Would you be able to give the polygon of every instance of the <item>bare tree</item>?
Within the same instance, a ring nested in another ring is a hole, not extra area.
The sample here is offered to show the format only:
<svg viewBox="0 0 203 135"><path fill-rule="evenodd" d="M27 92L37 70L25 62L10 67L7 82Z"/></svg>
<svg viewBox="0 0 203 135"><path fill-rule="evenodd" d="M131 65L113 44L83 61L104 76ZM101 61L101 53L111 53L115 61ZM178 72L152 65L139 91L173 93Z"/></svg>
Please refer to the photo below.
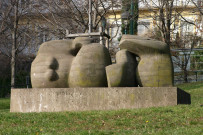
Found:
<svg viewBox="0 0 203 135"><path fill-rule="evenodd" d="M162 40L168 45L170 45L171 41L171 34L173 21L176 21L173 19L177 19L173 16L174 8L174 0L169 0L171 1L165 0L161 0L157 1L151 0L144 1L146 0L142 0L142 3L154 14L151 16L150 17L157 21L156 26L161 33L162 37Z"/></svg>
<svg viewBox="0 0 203 135"><path fill-rule="evenodd" d="M150 17L153 18L154 21L156 26L155 26L160 32L162 37L162 41L164 41L167 45L171 45L172 35L175 35L177 30L178 29L182 26L180 25L176 25L177 21L179 21L181 20L187 23L193 24L194 25L198 28L200 28L200 23L201 25L202 21L195 22L188 19L183 16L183 13L188 7L191 11L191 6L193 6L194 8L192 9L196 11L194 12L200 11L199 13L200 19L202 16L201 12L201 8L196 5L195 7L195 3L193 0L186 0L182 3L177 3L180 1L174 0L158 0L160 1L154 0L141 0L142 4L144 4L149 10L152 14ZM191 4L192 1L194 4ZM176 26L178 27L173 27Z"/></svg>
<svg viewBox="0 0 203 135"><path fill-rule="evenodd" d="M51 25L55 27L55 29L50 30L57 38L58 34L56 31L60 31L63 38L65 38L66 30L67 30L71 33L84 33L88 31L89 25L88 15L89 9L88 4L89 6L89 1L85 0L65 0L61 1L49 0L42 0L40 5L42 5L41 7L35 8L36 10L44 20L45 20ZM111 13L115 14L114 13L114 8L119 6L120 3L116 2L120 0L110 0L106 1L102 0L95 0L91 2L93 12L91 12L92 20L92 30L97 32L99 28L101 23L102 19ZM107 25L105 25L110 27L111 24L106 23L108 24Z"/></svg>
<svg viewBox="0 0 203 135"><path fill-rule="evenodd" d="M16 66L16 62L18 54L22 52L30 43L34 38L33 36L34 32L30 28L30 22L26 17L30 12L30 7L27 5L31 4L27 1L23 2L19 0L2 0L0 5L2 10L0 12L0 36L2 40L0 42L0 53L10 58L11 62L10 61L11 69L11 87L15 87Z"/></svg>
<svg viewBox="0 0 203 135"><path fill-rule="evenodd" d="M155 26L153 32L152 37L163 41L172 48L177 48L182 52L172 52L173 56L175 57L174 64L180 68L183 73L183 79L186 83L188 80L188 72L189 68L188 67L190 63L190 57L194 47L198 45L198 43L201 39L202 27L202 14L201 3L198 4L198 1L190 0L185 0L181 2L177 0L158 0L160 1L154 0L141 0L144 5L150 10L151 14L149 17L153 18L153 21ZM196 20L187 18L184 14L185 10L190 10L194 15L197 19ZM189 32L188 30L191 25L195 26L197 30L199 31L194 33L191 31Z"/></svg>
<svg viewBox="0 0 203 135"><path fill-rule="evenodd" d="M178 76L178 79L182 80L183 78L184 82L188 82L189 71L191 70L190 67L190 62L192 53L195 46L197 46L198 43L201 37L194 35L184 35L184 39L182 36L180 39L178 32L176 38L176 40L171 44L175 44L179 51L175 50L172 50L172 56L174 57L173 62L183 73L183 75L182 76ZM189 47L186 47L187 46Z"/></svg>

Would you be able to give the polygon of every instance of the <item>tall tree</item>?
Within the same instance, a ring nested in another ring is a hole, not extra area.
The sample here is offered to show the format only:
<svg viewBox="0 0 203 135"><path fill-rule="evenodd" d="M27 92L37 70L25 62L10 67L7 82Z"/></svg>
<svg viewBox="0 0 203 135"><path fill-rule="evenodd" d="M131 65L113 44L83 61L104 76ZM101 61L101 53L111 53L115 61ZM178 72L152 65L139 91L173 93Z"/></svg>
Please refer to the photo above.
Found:
<svg viewBox="0 0 203 135"><path fill-rule="evenodd" d="M199 9L201 9L194 0L183 0L182 2L177 0L158 0L160 1L154 0L141 0L141 4L143 4L145 8L147 8L151 13L152 14L148 15L149 17L153 18L155 26L160 33L161 33L162 41L163 41L168 45L170 46L171 42L172 39L173 41L172 35L176 34L178 29L182 29L182 25L177 25L176 23L181 20L182 24L185 23L196 25L197 28L200 28L200 24L202 24L202 20L200 19L200 21L196 22L193 20L189 20L189 19L184 17L183 13L188 9L192 11L190 12L199 12L199 15L201 19L202 17L202 11ZM191 10L191 5L192 6L194 7L193 9L194 11ZM178 27L173 27L176 26Z"/></svg>
<svg viewBox="0 0 203 135"><path fill-rule="evenodd" d="M15 84L16 68L16 56L17 40L18 27L19 21L19 0L14 1L13 3L11 3L14 9L13 8L14 12L13 28L12 33L12 50L11 57L12 55L11 62L11 87L14 88L15 88Z"/></svg>
<svg viewBox="0 0 203 135"><path fill-rule="evenodd" d="M27 1L13 0L2 0L0 4L2 10L0 10L0 36L2 40L0 42L0 53L10 58L11 62L10 61L11 75L11 86L13 89L16 85L16 62L18 54L22 52L31 42L34 38L33 36L34 32L30 27L30 20L26 18L31 14L31 10L30 6L27 5L31 4Z"/></svg>
<svg viewBox="0 0 203 135"><path fill-rule="evenodd" d="M193 25L198 29L200 34L202 33L202 27L201 29L202 21L202 12L198 3L198 1L192 0L184 0L181 2L177 0L141 0L142 3L151 13L147 16L153 18L153 24L155 25L154 36L155 37L165 42L171 49L174 48L178 48L183 51L180 53L184 55L180 56L177 52L172 54L177 58L174 62L183 72L183 79L186 83L188 81L187 76L188 78L188 72L189 68L188 67L190 63L190 57L194 47L198 45L198 43L201 38L198 37L198 32L193 33L193 31L187 31L188 28L192 25ZM193 16L201 19L196 19L196 20L185 17L185 15L188 11L193 14Z"/></svg>
<svg viewBox="0 0 203 135"><path fill-rule="evenodd" d="M88 15L89 9L89 0L62 0L58 1L52 0L42 0L40 4L38 4L42 6L40 7L35 8L36 10L43 19L51 25L55 27L54 28L49 30L49 33L53 33L57 38L59 35L56 31L60 31L61 38L65 38L66 36L66 30L68 30L68 32L72 34L79 33L85 33L88 31L89 25ZM92 17L92 31L94 32L99 31L99 28L101 25L102 20L108 16L109 14L113 14L115 17L115 21L108 21L107 19L106 25L108 29L114 25L120 25L117 23L118 19L115 10L116 9L121 5L119 2L121 0L110 0L106 1L102 0L92 0L91 7L92 7L92 11L91 15ZM110 40L111 42L114 37L116 36L112 36Z"/></svg>

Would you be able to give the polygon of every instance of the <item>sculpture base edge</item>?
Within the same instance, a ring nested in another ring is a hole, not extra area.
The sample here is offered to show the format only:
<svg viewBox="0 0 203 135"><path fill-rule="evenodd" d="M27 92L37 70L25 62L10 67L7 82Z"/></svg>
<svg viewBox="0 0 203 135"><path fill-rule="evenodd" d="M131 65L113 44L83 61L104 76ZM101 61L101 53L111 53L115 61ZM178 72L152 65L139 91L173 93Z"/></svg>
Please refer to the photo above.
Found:
<svg viewBox="0 0 203 135"><path fill-rule="evenodd" d="M118 87L104 88L98 87L100 88L44 88L22 89L11 89L11 99L10 112L21 112L25 113L30 112L52 112L75 111L100 110L114 110L125 109L144 108L153 107L172 106L183 103L189 104L191 103L190 98L190 94L178 89L177 87Z"/></svg>

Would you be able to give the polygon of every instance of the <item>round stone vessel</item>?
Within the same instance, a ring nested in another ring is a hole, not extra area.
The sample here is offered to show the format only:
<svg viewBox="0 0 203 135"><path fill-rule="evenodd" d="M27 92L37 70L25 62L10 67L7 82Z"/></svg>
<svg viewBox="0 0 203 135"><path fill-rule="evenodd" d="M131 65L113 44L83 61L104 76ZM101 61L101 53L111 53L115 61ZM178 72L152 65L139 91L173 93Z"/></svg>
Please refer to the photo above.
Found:
<svg viewBox="0 0 203 135"><path fill-rule="evenodd" d="M94 43L94 44L87 45L82 47L75 58L74 59L70 70L69 79L68 81L69 87L107 87L107 81L105 67L111 64L111 60L110 55L107 48L99 44Z"/></svg>

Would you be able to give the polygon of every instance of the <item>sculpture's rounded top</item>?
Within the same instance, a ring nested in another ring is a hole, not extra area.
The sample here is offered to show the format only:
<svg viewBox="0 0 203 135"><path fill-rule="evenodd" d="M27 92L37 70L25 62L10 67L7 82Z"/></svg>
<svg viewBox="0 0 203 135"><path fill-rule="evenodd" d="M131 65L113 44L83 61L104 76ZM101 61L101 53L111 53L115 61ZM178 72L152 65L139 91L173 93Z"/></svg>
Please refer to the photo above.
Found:
<svg viewBox="0 0 203 135"><path fill-rule="evenodd" d="M76 38L75 38L73 42L73 46L77 46L82 45L80 46L85 45L92 43L93 41L93 39L89 37L78 37Z"/></svg>
<svg viewBox="0 0 203 135"><path fill-rule="evenodd" d="M123 35L123 36L120 42L119 47L122 49L127 49L129 51L134 53L135 54L139 55L146 54L146 53L149 54L153 54L158 52L161 53L168 53L170 52L169 48L166 44L166 43L153 39L145 37L135 36L137 35Z"/></svg>

